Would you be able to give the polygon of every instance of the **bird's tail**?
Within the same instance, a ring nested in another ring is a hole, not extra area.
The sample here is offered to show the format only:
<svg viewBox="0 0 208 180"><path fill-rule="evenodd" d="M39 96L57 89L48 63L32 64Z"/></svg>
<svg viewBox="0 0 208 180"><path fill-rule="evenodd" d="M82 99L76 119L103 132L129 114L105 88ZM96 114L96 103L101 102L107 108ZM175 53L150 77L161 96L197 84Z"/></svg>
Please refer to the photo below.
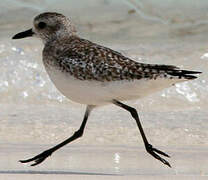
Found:
<svg viewBox="0 0 208 180"><path fill-rule="evenodd" d="M184 78L188 80L190 80L198 78L199 77L195 76L195 74L199 74L203 72L196 71L182 70L178 69L178 70L167 71L167 74L172 76L174 77L178 77L179 79Z"/></svg>
<svg viewBox="0 0 208 180"><path fill-rule="evenodd" d="M197 76L194 76L203 72L197 71L183 70L178 67L170 65L158 65L153 67L155 68L153 69L156 69L162 72L164 72L164 75L168 75L169 78L173 78L188 80L192 80L198 78Z"/></svg>

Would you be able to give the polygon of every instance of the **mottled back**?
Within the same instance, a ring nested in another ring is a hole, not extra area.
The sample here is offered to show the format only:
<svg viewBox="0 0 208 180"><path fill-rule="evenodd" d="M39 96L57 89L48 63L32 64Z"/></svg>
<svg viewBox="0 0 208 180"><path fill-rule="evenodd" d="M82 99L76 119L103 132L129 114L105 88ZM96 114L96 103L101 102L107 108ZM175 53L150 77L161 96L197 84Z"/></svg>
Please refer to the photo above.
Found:
<svg viewBox="0 0 208 180"><path fill-rule="evenodd" d="M192 79L196 77L188 74L194 73L193 71L189 71L181 70L175 66L167 65L161 65L147 64L136 62L126 57L120 53L113 50L80 38L76 36L71 36L66 39L58 39L53 41L46 44L43 55L44 55L44 61L46 66L51 65L69 73L76 78L82 80L94 80L103 82L108 81L132 80L144 78L147 79L168 78L172 79L173 78L181 79L179 78Z"/></svg>

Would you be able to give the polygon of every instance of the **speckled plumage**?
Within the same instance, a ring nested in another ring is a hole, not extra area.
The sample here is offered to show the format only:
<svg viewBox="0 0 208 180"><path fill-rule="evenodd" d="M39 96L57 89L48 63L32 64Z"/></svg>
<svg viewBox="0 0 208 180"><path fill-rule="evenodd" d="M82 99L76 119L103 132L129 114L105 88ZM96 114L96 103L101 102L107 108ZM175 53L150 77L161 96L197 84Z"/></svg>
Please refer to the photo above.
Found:
<svg viewBox="0 0 208 180"><path fill-rule="evenodd" d="M57 39L53 41L49 41L45 46L43 53L44 62L46 66L54 66L63 72L66 72L78 79L83 80L93 80L105 82L106 81L113 81L143 79L141 78L147 79L168 78L173 79L171 78L182 79L180 78L191 79L195 77L190 74L195 72L191 71L187 71L181 70L175 66L167 65L159 65L139 63L128 58L124 56L120 53L113 50L96 44L84 39L82 39L75 35L62 39Z"/></svg>

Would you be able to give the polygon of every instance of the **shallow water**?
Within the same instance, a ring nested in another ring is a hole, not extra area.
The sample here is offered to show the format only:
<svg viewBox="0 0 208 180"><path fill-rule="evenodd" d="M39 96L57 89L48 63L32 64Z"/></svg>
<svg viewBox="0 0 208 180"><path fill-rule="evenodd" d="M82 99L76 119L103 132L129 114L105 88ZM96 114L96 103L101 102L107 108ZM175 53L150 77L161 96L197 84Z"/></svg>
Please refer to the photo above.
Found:
<svg viewBox="0 0 208 180"><path fill-rule="evenodd" d="M77 1L43 1L5 0L5 3L1 3L0 22L0 105L1 109L0 114L1 121L0 130L0 137L1 145L6 147L4 153L14 148L13 144L20 144L21 151L14 151L14 155L5 161L5 166L1 166L0 174L12 170L8 167L12 167L14 171L19 170L13 163L15 158L20 158L17 154L21 152L21 159L26 151L30 156L33 149L24 150L23 146L32 147L37 146L39 151L44 144L55 144L72 134L80 125L84 111L84 106L69 101L59 93L49 79L42 64L41 57L42 41L32 38L17 40L11 40L12 35L31 27L33 17L41 12L48 11L57 11L69 16L76 25L80 36L112 48L119 51L137 61L150 63L173 64L185 69L197 70L203 72L198 79L180 84L152 95L144 99L128 102L138 110L146 133L152 143L156 146L162 146L162 150L169 151L174 147L173 154L177 156L177 148L184 148L183 154L190 148L194 148L195 155L185 156L183 162L176 158L172 157L173 161L176 161L176 168L180 167L184 174L200 175L201 168L206 176L207 169L204 169L206 162L198 162L195 157L198 151L201 159L208 146L207 120L208 114L207 109L208 105L207 96L208 90L207 75L208 63L208 26L207 15L208 2L204 1L186 0L181 1L165 0L155 1L151 0L129 1L88 0L81 3ZM113 167L114 161L107 158L118 158L117 154L101 159L107 163L104 170L97 170L95 166L90 166L88 170L82 168L81 164L76 164L76 158L81 162L81 149L95 147L89 150L95 153L95 157L99 157L101 151L97 152L96 147L100 146L107 151L113 146L119 146L119 150L134 151L132 156L136 156L136 145L142 149L138 154L147 156L143 148L143 144L134 122L128 113L113 106L106 106L96 110L92 114L83 139L75 143L79 156L74 152L74 158L70 171L89 172L94 169L95 173L115 173L115 171L106 167ZM128 166L132 161L132 175L138 175L138 169L143 168L143 174L150 174L151 170L145 171L145 165L141 164L137 167L134 158L127 159L125 153L119 156L125 159L125 169L119 174L128 174ZM155 163L152 167L163 166L149 156L147 164ZM52 162L48 161L49 166L59 170L54 155ZM173 171L168 171L160 169L154 173L172 175ZM194 162L200 163L196 171L193 170ZM183 172L183 168L191 170ZM193 161L187 166L187 161ZM60 151L58 154L64 153ZM63 164L63 172L65 167Z"/></svg>

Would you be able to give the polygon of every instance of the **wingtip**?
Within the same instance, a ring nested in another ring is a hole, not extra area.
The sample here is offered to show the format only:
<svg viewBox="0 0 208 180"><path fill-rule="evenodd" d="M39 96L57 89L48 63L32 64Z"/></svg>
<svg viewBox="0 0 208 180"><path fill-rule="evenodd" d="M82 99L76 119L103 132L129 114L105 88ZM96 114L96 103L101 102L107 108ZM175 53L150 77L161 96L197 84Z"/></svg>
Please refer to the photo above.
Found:
<svg viewBox="0 0 208 180"><path fill-rule="evenodd" d="M191 75L194 74L200 74L203 72L197 71L188 71L184 70L183 73L184 73L184 77L189 80L193 80L198 78L198 76Z"/></svg>
<svg viewBox="0 0 208 180"><path fill-rule="evenodd" d="M187 70L183 70L181 71L185 74L201 74L203 72L197 71L191 71Z"/></svg>

